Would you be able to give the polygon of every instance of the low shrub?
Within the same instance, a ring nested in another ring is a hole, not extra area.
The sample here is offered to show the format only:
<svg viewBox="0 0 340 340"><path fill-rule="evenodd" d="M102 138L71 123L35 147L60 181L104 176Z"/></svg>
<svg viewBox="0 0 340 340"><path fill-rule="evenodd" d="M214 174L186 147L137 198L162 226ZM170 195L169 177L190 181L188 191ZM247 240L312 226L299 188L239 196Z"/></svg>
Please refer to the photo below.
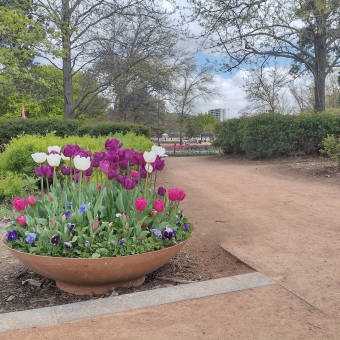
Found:
<svg viewBox="0 0 340 340"><path fill-rule="evenodd" d="M53 133L49 133L45 136L37 135L22 135L15 138L8 144L5 151L0 156L0 168L5 171L24 174L30 176L34 173L34 169L36 165L31 156L32 153L41 152L47 152L48 146L58 145L58 146L63 147L68 144L77 144L85 149L90 150L94 152L102 150L102 146L107 138L118 138L123 144L124 148L133 148L137 151L141 152L150 149L153 144L152 142L143 136L137 136L131 132L124 135L120 134L116 134L111 136L94 138L89 136L85 136L81 137L77 136L71 136L64 138L58 137Z"/></svg>

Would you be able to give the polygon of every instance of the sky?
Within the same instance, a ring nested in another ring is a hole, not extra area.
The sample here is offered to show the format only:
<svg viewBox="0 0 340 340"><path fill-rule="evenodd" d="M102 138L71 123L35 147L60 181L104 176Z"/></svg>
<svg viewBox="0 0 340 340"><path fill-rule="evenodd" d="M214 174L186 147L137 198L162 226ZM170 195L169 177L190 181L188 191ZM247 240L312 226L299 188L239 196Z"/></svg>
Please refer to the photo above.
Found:
<svg viewBox="0 0 340 340"><path fill-rule="evenodd" d="M245 93L242 87L245 84L244 79L245 74L243 70L234 70L232 73L220 72L215 75L216 84L220 87L220 91L223 97L216 97L206 101L199 101L197 104L197 113L205 113L212 109L224 108L227 109L228 117L233 118L238 117L238 112L246 106ZM194 40L186 40L183 45L195 52L195 58L198 65L205 63L206 59L212 62L221 60L217 55L204 54L203 52L197 52L197 42ZM201 29L197 23L191 23L189 26L190 31L195 34L199 33ZM187 6L186 0L176 0L177 7ZM172 5L165 1L165 5L169 10L173 9ZM175 18L178 15L176 11Z"/></svg>

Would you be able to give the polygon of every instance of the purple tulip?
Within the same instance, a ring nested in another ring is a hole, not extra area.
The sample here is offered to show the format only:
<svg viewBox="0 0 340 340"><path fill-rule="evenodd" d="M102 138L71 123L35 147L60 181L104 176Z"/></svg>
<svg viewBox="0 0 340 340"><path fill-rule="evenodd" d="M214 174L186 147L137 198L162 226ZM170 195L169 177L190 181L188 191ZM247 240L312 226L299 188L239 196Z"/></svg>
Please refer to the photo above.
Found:
<svg viewBox="0 0 340 340"><path fill-rule="evenodd" d="M90 168L86 170L83 172L84 176L91 176L93 173L93 169L91 166Z"/></svg>
<svg viewBox="0 0 340 340"><path fill-rule="evenodd" d="M70 144L66 146L65 146L62 152L65 157L69 157L73 158L78 152L80 148L79 147L79 146L75 144L75 145Z"/></svg>
<svg viewBox="0 0 340 340"><path fill-rule="evenodd" d="M122 185L124 183L125 177L123 174L118 174L116 178L117 182L121 183Z"/></svg>
<svg viewBox="0 0 340 340"><path fill-rule="evenodd" d="M124 156L125 160L130 161L133 156L134 156L135 150L133 149L124 149L123 152L124 152Z"/></svg>
<svg viewBox="0 0 340 340"><path fill-rule="evenodd" d="M125 159L121 161L120 160L119 165L120 169L124 170L127 169L128 165L129 165L128 160Z"/></svg>
<svg viewBox="0 0 340 340"><path fill-rule="evenodd" d="M105 173L108 173L109 170L111 165L111 162L107 160L101 160L99 163L100 170Z"/></svg>
<svg viewBox="0 0 340 340"><path fill-rule="evenodd" d="M105 156L105 159L110 160L111 162L115 162L114 163L119 161L119 157L116 152L112 151L108 151Z"/></svg>
<svg viewBox="0 0 340 340"><path fill-rule="evenodd" d="M62 166L60 170L62 174L66 176L70 175L71 170L70 167L68 167Z"/></svg>
<svg viewBox="0 0 340 340"><path fill-rule="evenodd" d="M110 169L108 172L108 179L111 180L115 179L119 173L116 169Z"/></svg>
<svg viewBox="0 0 340 340"><path fill-rule="evenodd" d="M140 168L139 174L140 172L140 178L145 179L147 175L147 171L143 168Z"/></svg>
<svg viewBox="0 0 340 340"><path fill-rule="evenodd" d="M42 165L41 168L42 176L46 178L52 178L53 176L54 168L52 166L46 165Z"/></svg>
<svg viewBox="0 0 340 340"><path fill-rule="evenodd" d="M108 151L116 151L121 148L122 144L118 139L113 139L109 140L110 139L106 140L105 145L105 149Z"/></svg>
<svg viewBox="0 0 340 340"><path fill-rule="evenodd" d="M135 182L131 179L127 177L124 180L123 185L124 189L131 190L135 187Z"/></svg>
<svg viewBox="0 0 340 340"><path fill-rule="evenodd" d="M159 187L157 193L159 196L164 196L166 193L166 189L163 187Z"/></svg>
<svg viewBox="0 0 340 340"><path fill-rule="evenodd" d="M153 168L160 171L161 169L162 171L165 165L164 159L163 161L157 154L157 157L154 163L152 164Z"/></svg>
<svg viewBox="0 0 340 340"><path fill-rule="evenodd" d="M38 177L42 177L43 175L42 171L41 166L39 166L35 168L35 175Z"/></svg>

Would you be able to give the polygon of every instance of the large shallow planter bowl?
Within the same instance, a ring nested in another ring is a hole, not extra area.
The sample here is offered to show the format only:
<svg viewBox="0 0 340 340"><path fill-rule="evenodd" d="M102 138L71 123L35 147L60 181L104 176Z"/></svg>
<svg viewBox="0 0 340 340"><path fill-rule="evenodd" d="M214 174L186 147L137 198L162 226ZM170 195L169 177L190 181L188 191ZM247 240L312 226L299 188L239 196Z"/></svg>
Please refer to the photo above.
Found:
<svg viewBox="0 0 340 340"><path fill-rule="evenodd" d="M1 239L11 254L27 267L36 273L56 281L56 285L62 290L71 293L79 295L85 295L100 294L108 290L113 290L119 287L128 287L141 285L145 279L145 275L150 273L159 268L166 263L182 249L186 241L171 247L165 248L161 250L134 255L117 257L99 258L72 258L54 257L34 255L17 251L6 246L6 235Z"/></svg>

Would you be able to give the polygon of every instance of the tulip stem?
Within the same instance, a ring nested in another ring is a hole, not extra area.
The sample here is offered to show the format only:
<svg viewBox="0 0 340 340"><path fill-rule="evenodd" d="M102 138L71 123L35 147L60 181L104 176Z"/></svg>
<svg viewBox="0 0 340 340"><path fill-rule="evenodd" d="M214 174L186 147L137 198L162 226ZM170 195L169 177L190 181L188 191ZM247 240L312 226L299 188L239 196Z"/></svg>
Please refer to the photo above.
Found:
<svg viewBox="0 0 340 340"><path fill-rule="evenodd" d="M155 191L156 186L157 172L158 172L156 169L155 173L154 184L154 193Z"/></svg>
<svg viewBox="0 0 340 340"><path fill-rule="evenodd" d="M148 180L149 174L148 169L149 171L149 163L147 163L147 171L144 187L144 197L146 197L146 191Z"/></svg>
<svg viewBox="0 0 340 340"><path fill-rule="evenodd" d="M80 207L81 201L81 192L82 176L82 170L79 171L78 187L78 204Z"/></svg>
<svg viewBox="0 0 340 340"><path fill-rule="evenodd" d="M55 188L56 174L56 169L57 168L53 167L53 187L52 185L53 189Z"/></svg>
<svg viewBox="0 0 340 340"><path fill-rule="evenodd" d="M43 198L43 176L41 176L41 201Z"/></svg>

